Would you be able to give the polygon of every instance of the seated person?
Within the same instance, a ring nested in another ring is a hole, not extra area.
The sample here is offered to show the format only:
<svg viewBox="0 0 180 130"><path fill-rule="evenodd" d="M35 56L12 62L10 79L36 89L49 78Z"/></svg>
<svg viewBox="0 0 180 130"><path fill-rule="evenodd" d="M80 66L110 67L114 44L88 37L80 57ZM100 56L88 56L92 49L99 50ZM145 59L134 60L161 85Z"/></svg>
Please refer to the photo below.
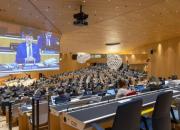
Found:
<svg viewBox="0 0 180 130"><path fill-rule="evenodd" d="M88 89L85 89L84 95L92 95L92 90Z"/></svg>
<svg viewBox="0 0 180 130"><path fill-rule="evenodd" d="M16 63L20 64L29 63L36 63L40 62L40 55L39 48L37 44L33 43L33 38L32 36L28 34L27 36L26 34L25 41L24 43L20 43L17 47L16 54Z"/></svg>
<svg viewBox="0 0 180 130"><path fill-rule="evenodd" d="M53 33L51 32L47 32L39 36L38 37L38 45L41 50L53 50L58 51L59 46L59 42L58 38L57 38L51 34Z"/></svg>
<svg viewBox="0 0 180 130"><path fill-rule="evenodd" d="M71 94L70 96L78 96L78 90L76 89L74 89Z"/></svg>
<svg viewBox="0 0 180 130"><path fill-rule="evenodd" d="M55 104L64 103L70 101L70 97L68 97L65 95L63 90L59 90L58 93L58 97L55 98Z"/></svg>
<svg viewBox="0 0 180 130"><path fill-rule="evenodd" d="M159 90L161 88L159 84L153 83L149 83L147 86L147 88L151 91Z"/></svg>
<svg viewBox="0 0 180 130"><path fill-rule="evenodd" d="M119 98L125 96L130 92L131 92L131 91L125 88L122 88L118 89L118 91L116 97L117 98Z"/></svg>
<svg viewBox="0 0 180 130"><path fill-rule="evenodd" d="M36 98L40 98L42 95L41 88L39 88L34 91L34 95L32 95Z"/></svg>
<svg viewBox="0 0 180 130"><path fill-rule="evenodd" d="M124 80L120 80L120 85L123 85L118 87L120 87L118 90L117 95L116 93L116 98L120 98L120 97L132 95L136 94L134 91L126 89L128 88L128 85L126 81Z"/></svg>

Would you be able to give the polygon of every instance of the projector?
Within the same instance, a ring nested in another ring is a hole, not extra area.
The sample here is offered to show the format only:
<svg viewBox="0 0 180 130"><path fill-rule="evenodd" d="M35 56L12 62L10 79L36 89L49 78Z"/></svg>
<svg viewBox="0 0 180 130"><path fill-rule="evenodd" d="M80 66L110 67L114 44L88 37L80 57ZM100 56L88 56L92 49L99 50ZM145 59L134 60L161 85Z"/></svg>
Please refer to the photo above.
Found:
<svg viewBox="0 0 180 130"><path fill-rule="evenodd" d="M80 26L84 26L88 25L88 22L86 21L88 17L88 15L83 12L82 9L82 4L80 7L80 12L76 14L74 14L74 20L75 18L74 25Z"/></svg>

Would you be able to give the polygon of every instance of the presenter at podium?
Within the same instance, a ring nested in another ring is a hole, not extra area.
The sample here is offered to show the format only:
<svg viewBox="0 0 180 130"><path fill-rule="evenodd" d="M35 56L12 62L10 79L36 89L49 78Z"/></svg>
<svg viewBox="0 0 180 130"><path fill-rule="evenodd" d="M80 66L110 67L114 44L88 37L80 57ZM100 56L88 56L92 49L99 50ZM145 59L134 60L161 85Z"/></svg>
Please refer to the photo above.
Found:
<svg viewBox="0 0 180 130"><path fill-rule="evenodd" d="M33 37L31 35L27 34L25 37L25 41L24 43L20 43L17 47L16 54L16 63L20 64L24 64L28 63L26 64L39 63L40 61L40 53L39 48L37 44L33 43Z"/></svg>

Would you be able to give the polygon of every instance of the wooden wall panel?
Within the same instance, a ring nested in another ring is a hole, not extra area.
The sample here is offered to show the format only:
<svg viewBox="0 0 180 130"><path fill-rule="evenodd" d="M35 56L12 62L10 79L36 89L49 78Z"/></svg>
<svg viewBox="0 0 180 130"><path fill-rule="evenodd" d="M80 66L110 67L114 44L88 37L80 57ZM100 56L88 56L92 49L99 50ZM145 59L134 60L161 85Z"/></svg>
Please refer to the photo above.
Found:
<svg viewBox="0 0 180 130"><path fill-rule="evenodd" d="M149 71L149 75L160 76L164 77L168 77L174 74L178 75L179 78L180 76L180 37L179 37L167 40L165 40L160 42L149 44L145 46L135 49L140 51L145 50L148 52L149 52L148 56L150 59L150 61L148 65ZM151 53L150 55L150 50L154 50L154 52L152 55Z"/></svg>

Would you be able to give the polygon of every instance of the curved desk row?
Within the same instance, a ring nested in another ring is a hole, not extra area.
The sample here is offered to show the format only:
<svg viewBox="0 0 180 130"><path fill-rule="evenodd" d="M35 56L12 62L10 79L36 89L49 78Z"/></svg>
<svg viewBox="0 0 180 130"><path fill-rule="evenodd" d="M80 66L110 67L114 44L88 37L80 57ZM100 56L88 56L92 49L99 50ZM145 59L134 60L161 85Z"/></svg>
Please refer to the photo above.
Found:
<svg viewBox="0 0 180 130"><path fill-rule="evenodd" d="M167 91L173 91L173 97L175 98L180 96L180 88L176 87L167 88L166 89L149 92L143 93L136 95L124 97L118 99L114 99L107 101L100 101L100 100L97 96L93 96L88 98L82 99L77 99L67 104L51 106L50 109L50 118L49 122L50 130L78 130L76 129L82 130L87 129L91 129L91 124L95 122L97 123L101 123L107 125L111 125L113 117L114 117L116 110L117 106L121 103L128 101L134 98L138 98L138 97L143 99L143 110L147 110L142 112L142 114L148 113L149 112L153 110L152 108L156 100L157 96L160 92ZM19 117L19 130L24 130L24 129L28 130L28 114L26 114L31 112L31 110L26 108L21 107Z"/></svg>
<svg viewBox="0 0 180 130"><path fill-rule="evenodd" d="M157 90L159 91L150 92L134 96L131 96L126 98L114 100L109 101L111 102L106 102L102 104L96 104L96 105L85 108L75 110L67 112L63 112L63 122L68 125L79 130L83 130L92 126L90 125L95 122L98 123L104 122L104 121L108 120L112 120L115 114L117 108L119 104L126 102L133 99L134 98L142 98L143 100L143 110L147 110L147 108L151 108L151 110L153 106L156 101L158 94L164 91L173 91L173 98L179 97L180 95L180 88L167 88L169 89ZM147 112L142 112L142 114L146 113Z"/></svg>
<svg viewBox="0 0 180 130"><path fill-rule="evenodd" d="M71 102L65 104L53 105L50 106L50 111L51 111L49 115L50 115L50 130L64 130L63 128L63 124L59 123L62 122L64 121L60 121L62 116L62 113L69 110L72 111L74 108L75 110L81 106L85 106L90 103L95 102L99 102L100 100L101 99L97 96L90 96L86 97L82 96L84 97L77 97L71 100ZM30 106L32 105L28 106L24 105L26 106L21 106L19 109L19 130L27 130L29 129L28 125L29 117L30 116L32 112L32 107Z"/></svg>

